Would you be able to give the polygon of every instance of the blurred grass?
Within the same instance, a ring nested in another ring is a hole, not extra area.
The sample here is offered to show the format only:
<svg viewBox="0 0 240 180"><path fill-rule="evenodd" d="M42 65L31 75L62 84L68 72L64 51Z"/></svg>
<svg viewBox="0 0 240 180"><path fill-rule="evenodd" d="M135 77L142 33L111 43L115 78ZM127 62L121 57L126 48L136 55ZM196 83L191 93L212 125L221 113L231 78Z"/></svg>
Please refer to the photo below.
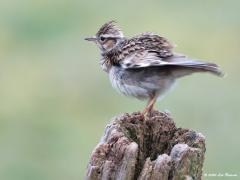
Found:
<svg viewBox="0 0 240 180"><path fill-rule="evenodd" d="M105 126L112 117L123 112L131 112L143 109L145 103L134 99L124 98L112 89L106 74L101 70L98 63L99 53L95 46L83 41L84 37L95 33L100 26L105 22L113 19L117 20L127 36L133 35L145 31L151 31L159 33L167 37L178 45L176 51L184 53L190 56L205 59L220 64L228 76L222 79L207 75L196 75L180 80L179 85L162 102L158 103L158 108L170 110L178 126L192 128L203 133L207 140L207 148L204 172L209 173L237 173L240 177L239 160L240 143L238 137L240 113L239 109L240 95L239 75L240 25L240 3L236 0L229 1L225 0L199 1L132 1L94 1L58 0L46 1L15 0L0 2L0 135L0 179L7 180L46 180L83 179L86 167L91 152L97 143Z"/></svg>

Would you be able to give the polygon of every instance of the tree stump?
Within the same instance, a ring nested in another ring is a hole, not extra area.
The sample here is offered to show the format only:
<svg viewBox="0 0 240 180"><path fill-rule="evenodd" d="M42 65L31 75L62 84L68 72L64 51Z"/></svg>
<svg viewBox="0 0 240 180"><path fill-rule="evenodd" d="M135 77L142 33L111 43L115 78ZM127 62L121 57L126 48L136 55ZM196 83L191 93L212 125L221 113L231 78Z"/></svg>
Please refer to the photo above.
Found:
<svg viewBox="0 0 240 180"><path fill-rule="evenodd" d="M105 129L105 131L99 143L92 153L87 169L86 180L168 180L190 180L192 179L197 180L201 179L205 148L205 137L201 134L189 129L177 128L174 122L168 113L155 111L144 118L140 113L125 114L115 117L109 125Z"/></svg>

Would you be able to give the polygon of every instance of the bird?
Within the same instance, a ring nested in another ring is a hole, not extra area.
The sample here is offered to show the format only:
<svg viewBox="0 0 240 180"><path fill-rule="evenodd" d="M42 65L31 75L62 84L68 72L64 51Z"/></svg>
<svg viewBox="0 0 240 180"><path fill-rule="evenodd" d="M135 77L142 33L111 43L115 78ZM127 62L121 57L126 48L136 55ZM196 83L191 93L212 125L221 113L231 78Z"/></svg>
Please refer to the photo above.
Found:
<svg viewBox="0 0 240 180"><path fill-rule="evenodd" d="M130 38L125 37L120 28L116 25L116 21L109 21L102 25L95 35L90 37L85 38L85 40L94 42L100 50L101 57L100 60L100 64L103 70L107 72L112 86L122 94L142 100L147 100L147 104L142 112L143 116L153 111L154 105L158 99L162 99L167 92L172 88L178 79L196 72L207 72L222 77L224 74L218 65L200 60L191 58L183 54L177 53L172 50L176 46L166 38L151 32L145 32Z"/></svg>

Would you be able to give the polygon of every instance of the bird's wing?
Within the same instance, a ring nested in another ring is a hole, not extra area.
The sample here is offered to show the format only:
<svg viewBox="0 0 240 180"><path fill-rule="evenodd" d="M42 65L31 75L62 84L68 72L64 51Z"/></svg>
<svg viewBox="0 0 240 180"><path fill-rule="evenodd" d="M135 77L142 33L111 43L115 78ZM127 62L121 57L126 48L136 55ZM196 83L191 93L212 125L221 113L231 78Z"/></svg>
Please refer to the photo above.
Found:
<svg viewBox="0 0 240 180"><path fill-rule="evenodd" d="M223 75L219 67L215 64L189 58L185 55L174 53L172 51L173 45L169 43L166 39L157 35L149 34L143 34L130 39L125 47L123 47L123 53L124 57L119 62L120 66L126 69L131 69L148 67L159 66L175 66L187 68L192 68L198 71L207 71L219 75Z"/></svg>
<svg viewBox="0 0 240 180"><path fill-rule="evenodd" d="M162 60L168 57L171 57L173 54L172 50L174 46L166 39L163 37L150 33L144 33L142 34L134 37L128 40L121 50L121 55L119 63L123 68L138 68L152 66L156 66L163 65L165 62Z"/></svg>
<svg viewBox="0 0 240 180"><path fill-rule="evenodd" d="M145 51L137 53L131 55L123 61L120 62L121 66L126 69L132 69L148 67L161 66L172 66L186 68L191 69L196 72L209 72L219 76L223 76L224 74L221 70L218 65L215 64L189 58L186 56L178 54L173 54L172 56L164 58L159 57L156 53L149 52Z"/></svg>
<svg viewBox="0 0 240 180"><path fill-rule="evenodd" d="M173 54L172 56L166 57L165 58L161 57L155 52L150 52L146 50L140 50L131 53L127 56L121 61L119 62L122 67L126 69L130 69L148 67L157 66L176 65L182 65L189 66L197 64L201 64L203 63L199 61L194 61L190 59L183 55Z"/></svg>
<svg viewBox="0 0 240 180"><path fill-rule="evenodd" d="M156 53L152 52L149 52L145 50L139 50L134 52L133 52L128 55L122 60L119 63L122 67L126 69L135 68L140 68L154 66L161 66L166 62L162 61L162 58L158 57Z"/></svg>

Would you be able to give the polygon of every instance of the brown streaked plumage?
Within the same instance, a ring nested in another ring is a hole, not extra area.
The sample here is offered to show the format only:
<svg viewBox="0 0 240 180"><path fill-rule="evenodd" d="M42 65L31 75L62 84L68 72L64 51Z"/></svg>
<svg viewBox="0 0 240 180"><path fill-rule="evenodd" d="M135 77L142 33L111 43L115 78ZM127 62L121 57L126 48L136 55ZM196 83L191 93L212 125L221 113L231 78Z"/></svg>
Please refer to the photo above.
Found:
<svg viewBox="0 0 240 180"><path fill-rule="evenodd" d="M120 29L114 24L115 22L116 21L112 21L105 23L98 31L96 34L96 36L101 36L102 34L109 35L113 35L114 37L119 36L119 37L123 37L123 35Z"/></svg>
<svg viewBox="0 0 240 180"><path fill-rule="evenodd" d="M197 72L208 72L222 77L223 74L219 67L215 64L189 58L187 56L175 53L173 51L174 46L165 38L156 34L146 32L131 38L125 38L120 29L116 26L114 21L107 22L99 30L96 35L90 38L85 39L96 43L101 51L101 63L103 70L107 72L113 87L115 88L125 95L135 97L139 99L148 99L148 103L142 114L147 113L151 111L157 99L163 96L173 85L178 78Z"/></svg>

